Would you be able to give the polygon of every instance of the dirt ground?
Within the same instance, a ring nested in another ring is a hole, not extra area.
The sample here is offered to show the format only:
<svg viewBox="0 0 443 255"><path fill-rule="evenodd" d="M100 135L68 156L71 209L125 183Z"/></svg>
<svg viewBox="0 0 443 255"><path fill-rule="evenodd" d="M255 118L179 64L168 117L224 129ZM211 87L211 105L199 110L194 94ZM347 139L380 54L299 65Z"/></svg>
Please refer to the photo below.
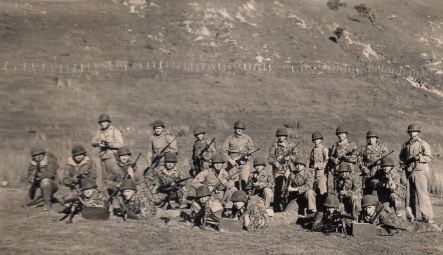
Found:
<svg viewBox="0 0 443 255"><path fill-rule="evenodd" d="M325 0L293 1L242 1L80 0L1 0L0 5L0 127L1 147L0 181L14 188L23 187L31 144L41 144L57 155L60 165L65 165L73 144L83 144L95 160L98 154L88 145L98 127L96 121L98 115L105 112L110 114L116 127L123 131L125 142L135 154L146 151L146 140L152 132L150 125L156 119L165 120L169 131L178 135L179 166L187 169L193 141L192 130L196 125L206 126L219 148L224 138L231 133L233 122L240 118L246 122L246 131L261 150L257 155L266 156L278 127L287 126L294 140L301 141L300 150L306 155L312 147L310 137L313 131L321 131L329 147L335 142L335 128L339 125L348 126L351 140L363 146L367 129L378 130L384 142L398 153L401 145L407 138L405 130L409 123L415 122L422 126L424 139L430 143L434 156L432 165L432 188L435 193L443 193L443 112L441 92L443 25L441 0L421 1L417 0L365 1L377 18L374 24L353 8L363 2L351 0L337 10L328 9ZM45 213L38 208L23 208L23 192L0 188L0 249L2 254L118 254L168 254L173 253L222 254L443 254L441 234L407 234L363 240L336 237L307 232L294 225L238 234L202 232L182 223L157 219L142 223L113 221L107 223L78 221L70 226L58 221L59 215L53 212ZM141 63L145 64L160 61L171 63L217 63L236 65L247 63L270 64L274 67L285 65L335 64L344 67L388 67L397 69L426 71L428 75L407 77L400 73L333 74L314 70L293 73L276 68L269 72L158 70L132 71ZM443 199L434 196L433 200L437 223L443 223ZM94 63L127 66L128 71L93 70ZM345 30L334 43L330 38L339 27ZM81 64L91 63L90 70L79 72ZM139 164L141 169L146 165L144 156ZM59 72L57 68L61 63L65 71Z"/></svg>

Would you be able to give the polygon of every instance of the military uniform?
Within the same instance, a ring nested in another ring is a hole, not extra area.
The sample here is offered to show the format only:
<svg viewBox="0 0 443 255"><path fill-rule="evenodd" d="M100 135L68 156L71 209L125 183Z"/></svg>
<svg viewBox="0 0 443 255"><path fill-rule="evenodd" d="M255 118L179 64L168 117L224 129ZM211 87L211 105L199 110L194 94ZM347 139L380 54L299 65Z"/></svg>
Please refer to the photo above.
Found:
<svg viewBox="0 0 443 255"><path fill-rule="evenodd" d="M193 148L193 152L192 157L193 167L196 171L195 172L195 176L199 173L204 169L206 169L210 167L210 161L212 157L216 150L216 146L215 141L211 143L211 142L213 138L203 138L202 140L198 140L198 138L194 143Z"/></svg>
<svg viewBox="0 0 443 255"><path fill-rule="evenodd" d="M264 199L265 203L266 206L269 207L273 198L274 183L274 179L271 174L266 171L266 169L261 170L263 171L255 171L251 174L248 182L250 193L251 196L257 195Z"/></svg>
<svg viewBox="0 0 443 255"><path fill-rule="evenodd" d="M75 185L79 184L84 179L91 179L95 181L97 177L95 164L93 160L87 156L84 157L80 162L76 162L73 157L68 158L67 162L68 162L64 170L64 174L63 183L72 189L75 189Z"/></svg>
<svg viewBox="0 0 443 255"><path fill-rule="evenodd" d="M407 180L403 172L396 169L392 169L390 173L388 178L380 173L379 177L375 176L377 181L374 182L374 188L377 192L378 198L381 203L386 203L390 206L394 208L397 212L404 209L404 203L406 195L406 190Z"/></svg>
<svg viewBox="0 0 443 255"><path fill-rule="evenodd" d="M197 175L192 182L192 186L196 189L203 185L205 185L213 189L213 196L218 200L224 205L228 207L232 207L232 203L230 203L230 198L232 194L236 190L233 180L227 179L230 178L228 172L222 168L217 174L216 169L210 168L204 170Z"/></svg>
<svg viewBox="0 0 443 255"><path fill-rule="evenodd" d="M301 208L300 206L302 201L307 201L307 209L311 211L316 211L316 202L315 193L313 189L314 178L312 170L305 168L298 172L293 172L289 175L288 180L290 187L294 188L298 188L298 192L293 192L289 191L288 198L288 204L285 211L292 211L297 210L299 213Z"/></svg>
<svg viewBox="0 0 443 255"><path fill-rule="evenodd" d="M275 179L279 176L287 176L289 173L288 163L299 156L299 153L296 148L296 144L294 142L287 140L282 141L284 142L276 142L271 146L268 157L268 162L273 168L273 174ZM287 160L283 158L287 155L289 155L289 159Z"/></svg>
<svg viewBox="0 0 443 255"><path fill-rule="evenodd" d="M269 225L270 221L269 217L267 213L266 206L263 199L257 196L251 196L241 199L237 199L237 192L242 192L245 197L247 195L242 191L236 191L233 195L232 202L245 202L245 205L241 209L235 208L233 211L232 218L240 220L242 222L244 229L249 230L247 231L263 228Z"/></svg>
<svg viewBox="0 0 443 255"><path fill-rule="evenodd" d="M150 165L153 160L158 156L161 156L162 151L165 147L167 150L163 151L163 154L168 153L177 153L177 143L173 135L166 133L161 133L163 134L159 135L154 134L150 139L148 142L148 149L147 153L148 165ZM164 164L164 157L161 157L159 161L157 162L157 166L163 166ZM170 144L168 148L167 149L168 144ZM151 166L154 167L156 166Z"/></svg>
<svg viewBox="0 0 443 255"><path fill-rule="evenodd" d="M233 134L228 136L225 140L222 146L222 151L226 160L229 161L236 161L246 154L254 151L255 147L252 139L248 135L243 133L242 135ZM230 175L236 175L237 177L233 179L236 182L238 182L237 187L239 189L242 181L244 186L240 188L245 188L244 184L248 181L251 170L250 164L246 161L241 161L243 162L239 162L238 167L235 167L230 164L228 164L227 170ZM244 130L244 125L240 122L236 122L236 127L243 127ZM237 124L242 124L238 126Z"/></svg>
<svg viewBox="0 0 443 255"><path fill-rule="evenodd" d="M43 200L46 206L51 205L53 199L53 195L58 189L57 176L57 172L59 167L56 156L50 152L46 152L44 149L39 147L40 148L33 148L31 151L32 157L44 154L43 159L39 162L32 159L28 168L28 172L27 177L28 181L31 185L29 192L29 196L32 201L35 197L36 190L40 188Z"/></svg>
<svg viewBox="0 0 443 255"><path fill-rule="evenodd" d="M323 144L319 144L319 145L314 147L311 151L310 158L309 167L313 169L314 171L314 182L316 182L319 195L325 195L327 192L327 177L326 168L329 158L329 149L325 146Z"/></svg>
<svg viewBox="0 0 443 255"><path fill-rule="evenodd" d="M346 177L339 176L336 181L335 190L333 193L338 197L340 201L344 206L344 208L347 213L351 213L353 217L357 218L361 207L361 197L362 193L361 178L352 174L350 174ZM351 172L352 170L348 163L344 163L339 167L339 172Z"/></svg>
<svg viewBox="0 0 443 255"><path fill-rule="evenodd" d="M157 209L153 202L149 201L144 195L145 194L136 192L132 199L128 200L124 199L123 195L119 195L116 200L115 198L112 204L113 209L118 209L122 211L126 215L128 219L140 220L141 219L148 219L153 217L157 214Z"/></svg>
<svg viewBox="0 0 443 255"><path fill-rule="evenodd" d="M151 186L153 194L153 202L157 205L169 205L173 207L180 206L185 206L188 192L188 187L183 182L176 190L175 187L171 187L171 184L184 179L188 176L184 172L179 170L175 167L168 172L164 166L160 166L152 171L153 175L146 178L151 179ZM173 204L169 203L173 202Z"/></svg>
<svg viewBox="0 0 443 255"><path fill-rule="evenodd" d="M412 209L416 218L417 213L415 197L417 197L419 208L426 220L433 220L433 211L429 195L429 183L430 173L429 164L432 160L432 153L429 144L420 137L413 138L403 144L399 157L401 166L404 170L409 181L408 186L407 203ZM410 125L408 128L408 132L416 131L420 133L420 129L414 125Z"/></svg>

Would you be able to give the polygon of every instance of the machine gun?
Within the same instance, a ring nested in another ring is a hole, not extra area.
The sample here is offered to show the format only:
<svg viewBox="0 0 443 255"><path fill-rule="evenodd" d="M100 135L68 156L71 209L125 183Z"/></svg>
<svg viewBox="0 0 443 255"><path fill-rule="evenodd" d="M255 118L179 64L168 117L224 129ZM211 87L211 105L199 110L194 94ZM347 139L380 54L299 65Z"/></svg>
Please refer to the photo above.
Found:
<svg viewBox="0 0 443 255"><path fill-rule="evenodd" d="M73 223L73 219L76 214L80 213L83 209L83 205L85 204L81 196L76 196L78 197L73 197L62 201L62 205L64 206L69 203L70 203L70 206L64 208L63 212L66 214L58 221L62 221L67 218L69 219L65 222L68 224Z"/></svg>
<svg viewBox="0 0 443 255"><path fill-rule="evenodd" d="M144 175L146 175L148 171L152 168L153 168L157 167L160 161L165 155L166 151L172 144L176 139L177 138L176 136L157 154L151 162L150 166L147 167L144 171Z"/></svg>

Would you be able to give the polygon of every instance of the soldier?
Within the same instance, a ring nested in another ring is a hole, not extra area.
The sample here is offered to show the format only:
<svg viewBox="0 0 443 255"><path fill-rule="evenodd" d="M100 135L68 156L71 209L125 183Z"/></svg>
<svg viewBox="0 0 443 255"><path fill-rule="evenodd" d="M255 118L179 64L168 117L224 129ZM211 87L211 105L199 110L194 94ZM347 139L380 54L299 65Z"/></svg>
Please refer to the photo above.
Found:
<svg viewBox="0 0 443 255"><path fill-rule="evenodd" d="M360 209L361 191L362 193L361 184L361 178L352 174L352 170L350 164L345 162L340 165L338 170L339 174L336 185L335 184L336 189L334 192L339 198L340 202L344 205L344 208L346 212L351 214L356 220Z"/></svg>
<svg viewBox="0 0 443 255"><path fill-rule="evenodd" d="M97 185L95 179L89 178L81 179L80 184L81 189L81 193L73 197L69 198L62 203L64 207L60 212L64 213L70 216L67 223L72 223L72 220L75 215L83 211L86 207L103 208L102 212L103 218L107 218L109 214L109 198L106 193L97 190Z"/></svg>
<svg viewBox="0 0 443 255"><path fill-rule="evenodd" d="M318 196L319 203L322 204L325 197L327 193L327 178L326 167L329 160L329 149L322 144L323 137L320 132L314 132L312 135L312 141L315 147L311 151L309 164L309 168L314 169L314 190Z"/></svg>
<svg viewBox="0 0 443 255"><path fill-rule="evenodd" d="M311 228L312 231L318 232L322 232L328 234L328 233L341 232L347 234L349 226L347 223L351 223L348 221L353 219L352 216L345 214L339 210L339 198L333 195L328 195L325 200L323 207L324 212L319 212L315 214Z"/></svg>
<svg viewBox="0 0 443 255"><path fill-rule="evenodd" d="M193 146L192 165L191 174L194 177L203 170L210 167L210 161L213 155L216 151L216 147L215 138L210 138L205 136L207 131L202 127L196 127L194 130L194 135L196 139Z"/></svg>
<svg viewBox="0 0 443 255"><path fill-rule="evenodd" d="M143 193L138 193L136 186L135 181L131 179L126 179L121 183L120 188L121 194L114 200L112 204L113 210L114 215L121 217L125 220L130 219L138 220L151 218L156 215L157 209L154 204L145 197Z"/></svg>
<svg viewBox="0 0 443 255"><path fill-rule="evenodd" d="M248 197L244 191L235 191L232 195L231 199L234 204L232 218L242 221L244 229L249 230L247 231L266 227L270 221L266 209L266 207L263 200L256 196L252 196Z"/></svg>
<svg viewBox="0 0 443 255"><path fill-rule="evenodd" d="M218 223L220 218L222 217L223 207L219 200L213 197L211 192L207 185L200 185L196 190L195 200L191 207L191 218L193 219L194 225L199 226L203 229L208 225L214 228L218 227Z"/></svg>
<svg viewBox="0 0 443 255"><path fill-rule="evenodd" d="M314 213L317 211L316 206L316 202L315 193L313 190L313 183L314 179L312 171L307 168L306 167L307 160L302 157L298 157L290 164L290 168L291 172L288 178L288 181L284 196L284 200L288 201L285 211L295 211L300 212L303 207L307 202L307 207L308 213Z"/></svg>
<svg viewBox="0 0 443 255"><path fill-rule="evenodd" d="M164 166L159 166L152 171L152 175L149 175L147 178L151 179L151 185L153 196L153 201L155 204L165 208L170 208L174 209L179 208L186 208L186 201L188 190L187 186L184 182L191 178L186 175L183 171L177 169L177 157L175 153L166 153L164 159Z"/></svg>
<svg viewBox="0 0 443 255"><path fill-rule="evenodd" d="M58 189L58 184L56 180L57 176L57 172L59 167L57 160L54 154L48 152L40 146L36 146L31 149L31 153L32 159L30 164L28 168L28 181L31 185L29 192L29 197L31 202L27 204L31 206L38 203L38 199L34 200L37 190L40 189L44 204L43 210L49 210L52 206L52 202L54 199L53 195Z"/></svg>
<svg viewBox="0 0 443 255"><path fill-rule="evenodd" d="M383 158L381 165L381 171L372 182L372 186L377 192L378 197L380 202L385 204L385 203L389 206L393 207L398 216L401 217L403 213L402 212L404 208L404 203L406 194L406 190L407 180L405 175L403 171L397 171L394 166L395 166L393 159L389 158Z"/></svg>
<svg viewBox="0 0 443 255"><path fill-rule="evenodd" d="M248 190L251 196L257 195L262 198L263 198L265 202L266 208L269 208L273 197L274 181L272 175L267 172L266 167L266 160L262 157L256 157L253 162L254 170L251 174L248 183Z"/></svg>
<svg viewBox="0 0 443 255"><path fill-rule="evenodd" d="M87 153L84 147L80 145L75 145L72 149L72 157L68 157L68 162L65 168L64 173L63 183L73 191L78 191L82 180L87 179L92 179L95 183L97 176L96 171L96 167L94 161L87 156Z"/></svg>
<svg viewBox="0 0 443 255"><path fill-rule="evenodd" d="M116 197L119 191L119 187L122 181L126 179L135 179L135 181L139 181L137 180L135 174L137 170L132 167L132 163L130 158L131 154L130 150L124 146L119 148L117 153L118 157L118 161L117 164L118 168L111 172L109 172L105 179L104 183L107 188L109 194L111 198Z"/></svg>
<svg viewBox="0 0 443 255"><path fill-rule="evenodd" d="M370 195L365 195L362 200L362 205L363 209L359 217L359 222L365 223L376 224L379 228L379 230L385 230L390 234L394 234L398 233L398 230L405 230L409 232L440 232L441 230L438 226L434 224L424 223L423 224L416 222L412 223L402 218L397 216L393 210L379 202L376 196Z"/></svg>
<svg viewBox="0 0 443 255"><path fill-rule="evenodd" d="M372 194L372 189L370 183L371 180L380 168L381 161L379 159L387 155L387 148L384 144L379 141L379 136L373 131L368 131L366 137L367 141L366 146L362 150L358 161L363 175L362 181L363 189L363 194Z"/></svg>
<svg viewBox="0 0 443 255"><path fill-rule="evenodd" d="M100 124L100 129L97 134L92 140L92 146L100 149L99 156L101 161L102 177L104 178L104 182L107 183L107 181L113 173L117 173L119 169L116 158L118 149L124 146L123 138L121 133L118 129L111 125L111 119L109 115L105 114L100 114L98 121L99 126Z"/></svg>
<svg viewBox="0 0 443 255"><path fill-rule="evenodd" d="M176 137L170 134L165 132L165 125L163 121L156 120L153 124L154 135L150 139L148 143L147 160L148 165L146 169L156 168L158 166L164 166L164 157L166 153L172 153L177 154L177 146Z"/></svg>
<svg viewBox="0 0 443 255"><path fill-rule="evenodd" d="M248 163L250 157L252 153L256 151L252 139L248 135L244 133L245 128L245 124L240 121L236 121L234 125L234 134L228 136L224 142L222 147L222 151L224 155L228 162L227 172L231 175L235 175L234 180L238 189L245 189L250 173L250 167Z"/></svg>
<svg viewBox="0 0 443 255"><path fill-rule="evenodd" d="M276 132L277 141L271 147L269 152L268 161L271 166L272 166L274 179L275 179L274 194L274 211L283 211L283 201L280 199L283 197L284 189L286 185L286 181L289 174L290 174L289 165L291 161L299 156L297 149L297 145L288 139L288 132L286 128L279 128Z"/></svg>
<svg viewBox="0 0 443 255"><path fill-rule="evenodd" d="M410 124L407 131L409 135L409 140L403 144L399 157L400 159L400 166L405 172L408 179L408 185L407 204L412 208L413 216L417 218L416 197L418 201L417 201L424 220L429 223L433 223L433 211L429 195L428 186L429 188L429 179L430 173L429 164L432 160L431 150L429 144L418 135L421 131L419 127L414 124Z"/></svg>
<svg viewBox="0 0 443 255"><path fill-rule="evenodd" d="M196 189L203 185L206 185L215 198L219 200L227 209L232 208L232 203L230 200L232 193L237 190L235 187L233 178L229 176L228 172L223 168L225 163L223 155L220 153L215 153L212 158L211 168L205 169L196 176L192 182L192 186Z"/></svg>
<svg viewBox="0 0 443 255"><path fill-rule="evenodd" d="M334 166L333 169L329 169L332 176L335 184L336 171L341 163L345 162L349 164L354 175L361 175L357 171L355 166L354 166L357 162L359 150L358 146L353 142L349 141L348 136L348 131L341 127L337 127L336 133L338 140L332 147L330 155L330 159Z"/></svg>

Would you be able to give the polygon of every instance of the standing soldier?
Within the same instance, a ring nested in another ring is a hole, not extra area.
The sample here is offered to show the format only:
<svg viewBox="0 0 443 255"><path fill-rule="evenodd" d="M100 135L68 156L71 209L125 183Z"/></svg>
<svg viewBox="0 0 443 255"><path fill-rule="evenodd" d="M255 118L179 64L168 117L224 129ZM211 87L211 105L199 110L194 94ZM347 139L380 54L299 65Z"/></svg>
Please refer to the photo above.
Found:
<svg viewBox="0 0 443 255"><path fill-rule="evenodd" d="M313 186L314 178L311 170L306 167L307 160L302 157L298 157L290 164L290 168L291 172L288 178L287 186L285 190L284 196L284 200L288 201L285 211L295 211L299 212L303 209L305 204L307 204L308 213L314 213L317 211L316 206L316 202L315 193L313 190Z"/></svg>
<svg viewBox="0 0 443 255"><path fill-rule="evenodd" d="M397 171L393 159L389 158L383 158L381 165L381 171L378 172L372 182L372 186L377 192L378 198L381 203L385 203L389 206L393 207L398 216L401 217L403 213L402 212L404 208L404 203L406 195L406 190L407 180L405 175L403 171Z"/></svg>
<svg viewBox="0 0 443 255"><path fill-rule="evenodd" d="M164 165L156 167L147 178L152 179L151 185L153 196L153 201L156 205L163 206L167 209L169 207L173 209L186 207L186 201L188 190L185 181L192 177L187 177L184 171L179 170L176 166L177 162L177 157L175 153L166 153L164 159Z"/></svg>
<svg viewBox="0 0 443 255"><path fill-rule="evenodd" d="M146 174L147 170L155 168L158 166L164 166L164 157L166 153L172 153L177 154L177 146L176 137L170 134L165 132L165 125L163 121L158 120L153 122L153 126L154 134L150 139L148 143L147 160L148 164L144 174Z"/></svg>
<svg viewBox="0 0 443 255"><path fill-rule="evenodd" d="M157 209L152 202L145 197L143 193L138 193L134 180L130 179L125 179L122 183L120 187L120 195L114 200L112 204L114 215L121 217L125 220L128 219L138 220L143 219L147 219L151 218L156 215Z"/></svg>
<svg viewBox="0 0 443 255"><path fill-rule="evenodd" d="M236 121L234 125L234 134L227 137L223 144L222 149L224 155L228 162L228 166L227 170L230 175L236 175L236 179L235 177L234 180L238 189L245 189L250 173L250 167L248 163L250 156L256 151L252 139L248 135L244 133L245 128L245 124L240 121Z"/></svg>
<svg viewBox="0 0 443 255"><path fill-rule="evenodd" d="M387 147L379 141L379 136L373 131L368 131L366 137L367 141L366 146L362 150L359 159L363 177L362 179L363 191L364 194L372 194L372 189L370 183L371 179L377 172L380 168L380 163L381 163L379 159L387 155Z"/></svg>
<svg viewBox="0 0 443 255"><path fill-rule="evenodd" d="M348 131L341 127L337 127L336 133L338 140L332 147L330 155L330 158L333 164L333 169L330 169L328 174L332 175L332 178L328 178L332 180L334 185L336 182L336 174L337 176L336 170L340 167L338 166L344 162L349 163L353 175L361 175L357 171L354 165L357 163L359 150L358 146L353 142L348 139Z"/></svg>
<svg viewBox="0 0 443 255"><path fill-rule="evenodd" d="M92 141L92 146L100 149L99 155L101 162L102 176L106 182L109 176L119 171L116 158L118 149L124 146L123 138L121 133L118 129L111 125L111 119L109 115L105 114L100 114L98 121L99 126L100 124L100 129L97 134Z"/></svg>
<svg viewBox="0 0 443 255"><path fill-rule="evenodd" d="M36 204L39 200L34 200L37 190L40 189L44 204L44 210L48 210L52 207L52 203L54 199L53 195L58 189L58 185L56 179L59 166L55 155L49 152L46 152L46 150L39 146L38 146L31 149L31 153L32 159L30 164L28 168L28 181L31 185L29 192L29 197L31 201L28 205Z"/></svg>
<svg viewBox="0 0 443 255"><path fill-rule="evenodd" d="M288 132L286 128L279 128L276 132L277 141L271 147L269 152L268 161L271 166L272 166L274 179L275 179L274 194L274 211L283 211L283 201L281 201L286 183L287 178L290 173L289 164L291 161L299 156L297 149L297 145L288 139Z"/></svg>
<svg viewBox="0 0 443 255"><path fill-rule="evenodd" d="M223 204L225 208L232 209L232 202L230 202L230 198L232 194L236 189L233 179L229 175L227 171L223 167L225 162L222 153L215 153L212 158L212 163L211 168L205 169L196 176L193 181L192 185L196 190L203 185L206 185L215 198L219 200Z"/></svg>
<svg viewBox="0 0 443 255"><path fill-rule="evenodd" d="M234 205L233 213L231 217L234 219L240 220L243 224L243 228L247 230L252 230L266 227L270 222L269 218L267 214L266 207L263 200L257 196L253 197L249 197L244 191L235 191L232 195L232 201Z"/></svg>
<svg viewBox="0 0 443 255"><path fill-rule="evenodd" d="M274 182L274 178L271 174L267 172L266 167L266 162L265 158L261 157L256 157L253 162L254 170L251 174L248 183L248 191L251 196L257 195L262 198L263 198L265 202L266 208L269 208L273 197Z"/></svg>
<svg viewBox="0 0 443 255"><path fill-rule="evenodd" d="M339 165L338 171L339 177L338 175L336 186L335 184L336 189L334 192L339 198L340 202L344 205L344 210L348 213L352 215L356 220L360 211L361 191L362 193L361 184L361 177L351 174L352 170L350 164L345 162Z"/></svg>
<svg viewBox="0 0 443 255"><path fill-rule="evenodd" d="M64 174L63 183L67 186L73 191L78 192L82 181L86 179L90 179L96 182L96 167L94 161L87 156L87 153L84 147L80 145L75 145L72 149L72 157L68 157L68 162L65 168Z"/></svg>
<svg viewBox="0 0 443 255"><path fill-rule="evenodd" d="M203 127L196 127L194 130L194 135L196 139L193 146L192 165L191 174L194 177L203 170L210 167L210 161L212 157L216 150L215 138L210 138L205 136L206 132Z"/></svg>
<svg viewBox="0 0 443 255"><path fill-rule="evenodd" d="M417 218L416 199L417 196L419 208L425 221L429 223L433 223L433 211L428 190L430 173L429 164L432 159L431 149L428 143L419 137L420 129L417 125L411 123L408 127L409 141L403 144L400 154L400 167L404 170L409 181L408 185L407 204L412 208L413 216Z"/></svg>
<svg viewBox="0 0 443 255"><path fill-rule="evenodd" d="M315 147L311 151L309 164L309 168L314 169L315 173L314 174L314 190L318 196L318 203L323 205L323 201L327 193L327 182L326 167L329 160L329 149L322 144L323 137L320 132L314 132L312 135L312 141Z"/></svg>

